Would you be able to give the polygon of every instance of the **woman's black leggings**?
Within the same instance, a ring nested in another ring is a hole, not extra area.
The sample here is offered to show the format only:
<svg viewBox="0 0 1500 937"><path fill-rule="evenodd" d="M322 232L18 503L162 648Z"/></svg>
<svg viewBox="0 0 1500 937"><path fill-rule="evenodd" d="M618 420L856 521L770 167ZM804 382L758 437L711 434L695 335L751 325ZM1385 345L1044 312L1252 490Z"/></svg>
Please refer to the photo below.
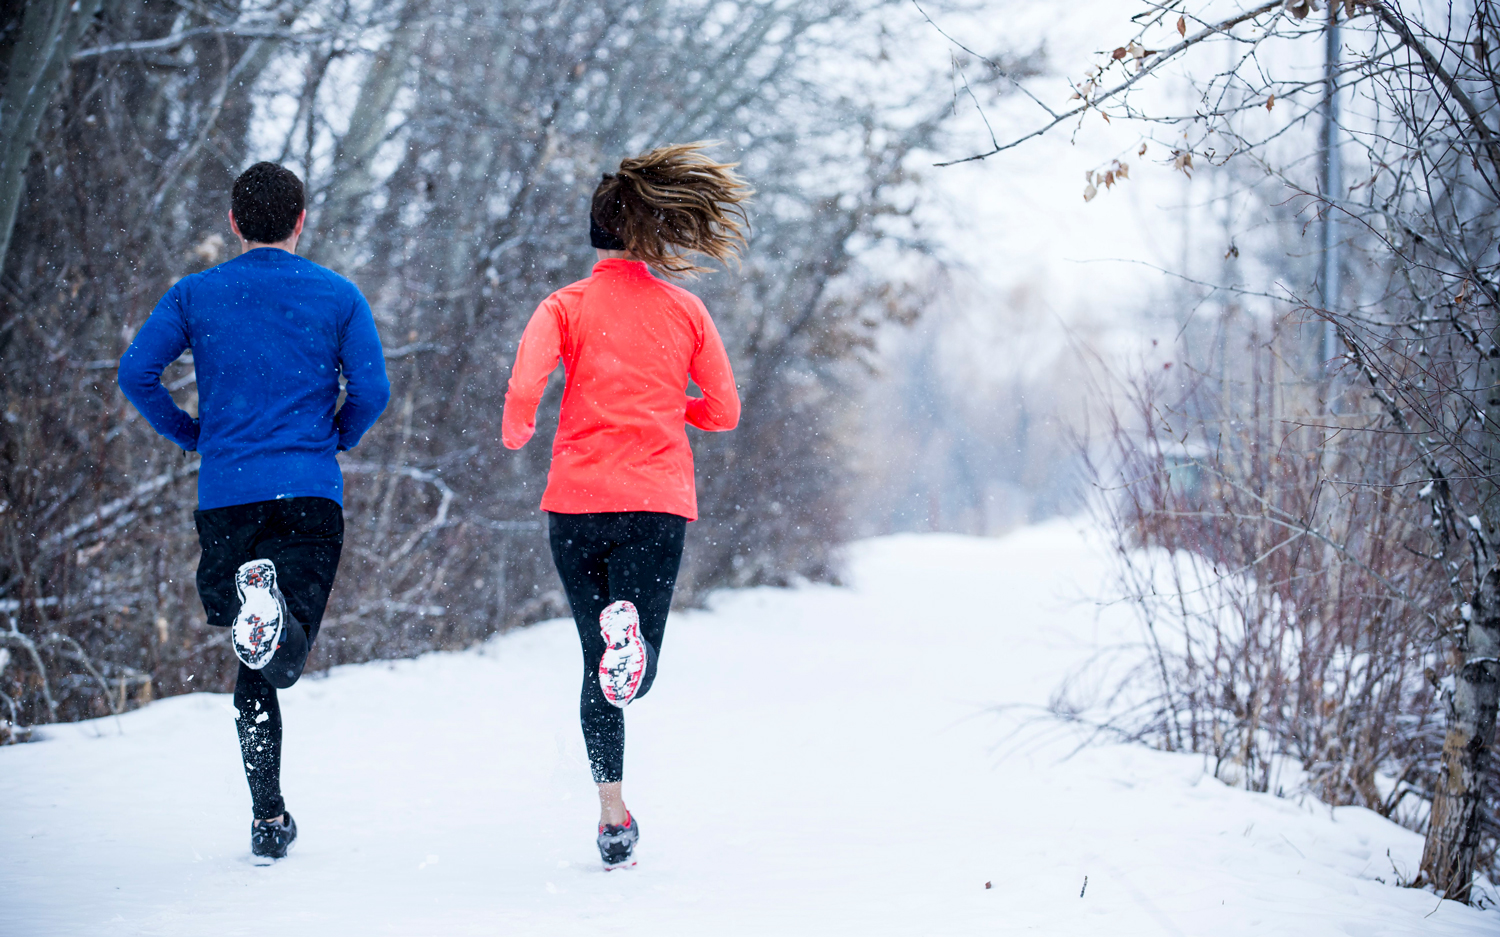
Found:
<svg viewBox="0 0 1500 937"><path fill-rule="evenodd" d="M647 643L648 667L637 697L645 695L654 679L656 658L661 646L683 548L687 520L681 516L654 512L609 512L584 514L549 513L551 551L575 618L583 653L583 675L580 708L581 723L594 780L598 783L619 782L623 774L624 738L624 712L607 701L599 685L598 666L606 648L599 627L599 615L612 601L629 600L639 613L642 639Z"/></svg>

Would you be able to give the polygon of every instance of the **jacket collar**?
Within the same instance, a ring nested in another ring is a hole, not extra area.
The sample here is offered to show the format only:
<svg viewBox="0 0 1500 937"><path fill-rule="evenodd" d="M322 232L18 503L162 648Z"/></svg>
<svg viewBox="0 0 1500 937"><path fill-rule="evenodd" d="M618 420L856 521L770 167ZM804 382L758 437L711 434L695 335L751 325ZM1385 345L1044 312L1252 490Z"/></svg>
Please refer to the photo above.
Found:
<svg viewBox="0 0 1500 937"><path fill-rule="evenodd" d="M628 260L621 258L607 258L596 262L592 269L592 275L602 275L654 278L647 264L643 261Z"/></svg>

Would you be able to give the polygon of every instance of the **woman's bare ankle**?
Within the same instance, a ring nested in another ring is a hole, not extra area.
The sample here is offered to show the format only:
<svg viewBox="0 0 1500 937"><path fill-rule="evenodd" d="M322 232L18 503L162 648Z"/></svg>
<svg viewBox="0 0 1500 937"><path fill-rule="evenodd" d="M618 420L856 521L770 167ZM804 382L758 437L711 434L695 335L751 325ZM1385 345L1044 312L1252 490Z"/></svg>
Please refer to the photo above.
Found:
<svg viewBox="0 0 1500 937"><path fill-rule="evenodd" d="M623 826L628 820L628 811L623 801L621 788L622 782L598 783L601 812L600 817L600 826Z"/></svg>

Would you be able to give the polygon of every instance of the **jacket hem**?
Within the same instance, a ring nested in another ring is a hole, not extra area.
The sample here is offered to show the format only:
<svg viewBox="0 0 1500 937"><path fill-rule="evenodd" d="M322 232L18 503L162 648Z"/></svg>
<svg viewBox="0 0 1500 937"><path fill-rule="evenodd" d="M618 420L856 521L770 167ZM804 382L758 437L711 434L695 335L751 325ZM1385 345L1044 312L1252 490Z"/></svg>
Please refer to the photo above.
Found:
<svg viewBox="0 0 1500 937"><path fill-rule="evenodd" d="M300 497L318 497L333 501L343 508L342 490L332 490L327 487L295 486L290 488L252 491L239 495L221 495L205 498L200 491L198 510L205 510Z"/></svg>
<svg viewBox="0 0 1500 937"><path fill-rule="evenodd" d="M670 514L682 517L691 522L698 520L698 513L695 506L667 505L644 503L637 501L613 501L603 500L586 504L570 501L557 502L544 497L540 505L541 510L548 513L567 514L615 513L630 512L646 512Z"/></svg>

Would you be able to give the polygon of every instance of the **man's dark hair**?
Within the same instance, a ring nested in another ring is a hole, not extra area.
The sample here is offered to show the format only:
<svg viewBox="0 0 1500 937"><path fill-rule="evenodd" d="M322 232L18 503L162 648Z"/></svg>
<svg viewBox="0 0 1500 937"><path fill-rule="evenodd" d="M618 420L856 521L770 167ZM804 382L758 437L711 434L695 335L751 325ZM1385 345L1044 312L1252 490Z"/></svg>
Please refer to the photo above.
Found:
<svg viewBox="0 0 1500 937"><path fill-rule="evenodd" d="M231 208L241 235L246 241L258 243L277 243L291 236L305 204L303 184L296 174L274 162L259 162L244 171L233 184Z"/></svg>

